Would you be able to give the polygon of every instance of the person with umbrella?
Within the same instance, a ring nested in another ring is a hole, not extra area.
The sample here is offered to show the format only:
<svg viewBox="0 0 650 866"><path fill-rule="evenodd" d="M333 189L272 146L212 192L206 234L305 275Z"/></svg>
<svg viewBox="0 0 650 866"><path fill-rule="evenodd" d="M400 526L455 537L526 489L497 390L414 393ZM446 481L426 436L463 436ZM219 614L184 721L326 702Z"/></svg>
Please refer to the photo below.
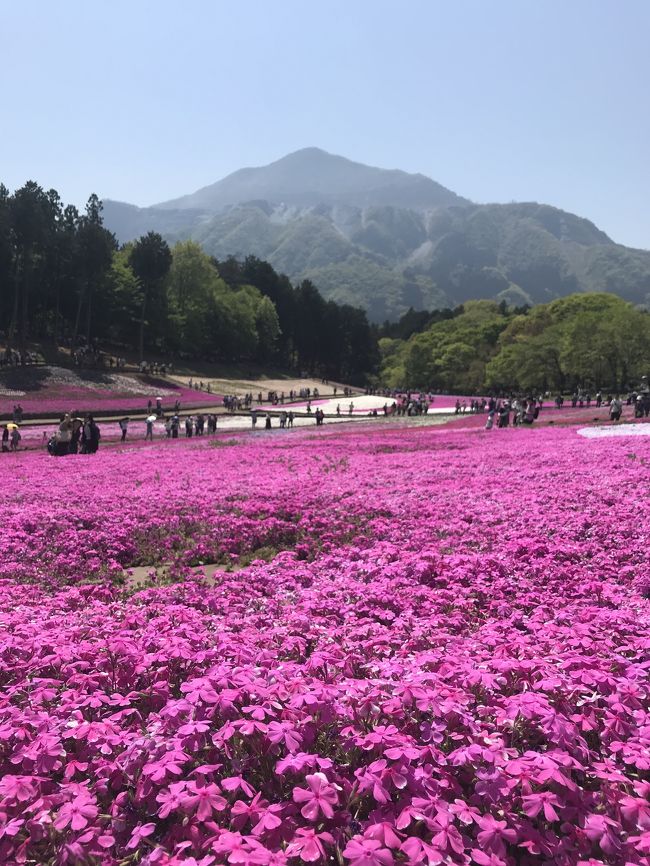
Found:
<svg viewBox="0 0 650 866"><path fill-rule="evenodd" d="M10 442L10 449L13 453L18 450L18 446L21 439L21 435L19 431L18 425L15 423L10 423L5 426L9 430Z"/></svg>
<svg viewBox="0 0 650 866"><path fill-rule="evenodd" d="M146 419L146 430L145 441L148 440L153 441L153 426L157 416L154 414L150 414Z"/></svg>

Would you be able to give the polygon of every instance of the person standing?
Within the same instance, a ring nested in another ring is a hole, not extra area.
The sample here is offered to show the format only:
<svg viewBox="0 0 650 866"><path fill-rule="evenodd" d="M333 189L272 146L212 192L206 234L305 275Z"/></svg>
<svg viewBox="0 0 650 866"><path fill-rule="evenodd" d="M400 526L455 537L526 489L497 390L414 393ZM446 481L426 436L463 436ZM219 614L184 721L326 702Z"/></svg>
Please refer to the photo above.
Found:
<svg viewBox="0 0 650 866"><path fill-rule="evenodd" d="M146 428L145 441L148 440L153 441L153 420L149 416L146 420Z"/></svg>
<svg viewBox="0 0 650 866"><path fill-rule="evenodd" d="M622 403L617 394L617 396L611 400L609 410L610 419L614 422L618 422L620 420L622 412Z"/></svg>
<svg viewBox="0 0 650 866"><path fill-rule="evenodd" d="M265 429L269 430L273 428L272 427L271 417L269 413L266 414L265 423Z"/></svg>
<svg viewBox="0 0 650 866"><path fill-rule="evenodd" d="M15 453L18 449L19 443L21 439L21 435L19 429L15 425L11 431L10 440L10 450Z"/></svg>
<svg viewBox="0 0 650 866"><path fill-rule="evenodd" d="M125 417L118 422L121 432L121 443L125 442L128 430L129 418Z"/></svg>
<svg viewBox="0 0 650 866"><path fill-rule="evenodd" d="M91 437L90 441L91 449L90 453L95 454L98 449L101 436L100 429L94 420L93 416L90 416L90 431Z"/></svg>

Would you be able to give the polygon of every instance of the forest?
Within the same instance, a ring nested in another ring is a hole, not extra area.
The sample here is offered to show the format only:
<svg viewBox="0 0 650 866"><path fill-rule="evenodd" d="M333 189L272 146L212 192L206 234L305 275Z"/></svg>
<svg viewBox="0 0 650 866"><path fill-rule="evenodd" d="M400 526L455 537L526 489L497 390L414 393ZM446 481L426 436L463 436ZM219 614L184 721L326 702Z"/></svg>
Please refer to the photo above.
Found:
<svg viewBox="0 0 650 866"><path fill-rule="evenodd" d="M294 285L267 263L250 256L239 262L232 257L220 262L206 254L196 242L184 241L171 246L155 231L121 246L103 224L102 203L94 193L81 214L74 205L65 205L55 189L46 190L31 180L12 194L0 184L0 330L7 344L24 352L32 342L72 345L108 345L137 353L140 360L153 356L167 358L184 357L226 362L245 361L286 366L358 383L377 367L377 338L363 310L325 300L308 279Z"/></svg>
<svg viewBox="0 0 650 866"><path fill-rule="evenodd" d="M391 388L409 387L464 394L513 391L528 392L550 391L568 393L579 387L620 392L640 385L642 377L650 374L650 314L610 293L593 292L575 294L532 307L513 308L490 300L470 301L454 309L424 313L411 310L396 323L385 323L380 332L381 381Z"/></svg>

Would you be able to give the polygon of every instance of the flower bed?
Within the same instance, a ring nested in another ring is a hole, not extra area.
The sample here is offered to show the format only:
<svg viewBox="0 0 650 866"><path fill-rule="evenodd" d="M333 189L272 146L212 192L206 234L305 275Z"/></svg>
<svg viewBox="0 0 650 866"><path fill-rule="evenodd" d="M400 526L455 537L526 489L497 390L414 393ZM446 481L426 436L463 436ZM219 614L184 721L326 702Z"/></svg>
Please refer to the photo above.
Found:
<svg viewBox="0 0 650 866"><path fill-rule="evenodd" d="M155 397L162 396L164 410L171 411L177 399L185 407L220 404L223 397L176 385L168 381L146 376L94 371L78 371L55 367L26 367L0 373L0 417L11 415L14 405L21 404L26 417L56 417L65 412L109 412L126 413L145 412L150 399L155 408Z"/></svg>
<svg viewBox="0 0 650 866"><path fill-rule="evenodd" d="M648 864L650 836L649 604L650 542L647 520L650 441L584 440L573 429L479 430L349 427L264 437L189 443L58 460L36 453L16 454L13 472L1 475L0 606L0 861L9 863L288 864L336 862L353 866L593 864ZM135 591L122 583L124 567L167 563L176 582ZM192 567L213 561L238 562L244 568L203 582Z"/></svg>

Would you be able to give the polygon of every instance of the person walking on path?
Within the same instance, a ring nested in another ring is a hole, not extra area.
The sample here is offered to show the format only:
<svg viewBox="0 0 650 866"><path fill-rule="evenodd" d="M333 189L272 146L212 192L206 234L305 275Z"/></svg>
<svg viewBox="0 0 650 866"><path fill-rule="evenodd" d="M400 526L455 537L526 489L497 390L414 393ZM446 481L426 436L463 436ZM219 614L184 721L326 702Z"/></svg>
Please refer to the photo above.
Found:
<svg viewBox="0 0 650 866"><path fill-rule="evenodd" d="M118 422L121 432L121 443L125 442L128 430L129 418L125 417Z"/></svg>

